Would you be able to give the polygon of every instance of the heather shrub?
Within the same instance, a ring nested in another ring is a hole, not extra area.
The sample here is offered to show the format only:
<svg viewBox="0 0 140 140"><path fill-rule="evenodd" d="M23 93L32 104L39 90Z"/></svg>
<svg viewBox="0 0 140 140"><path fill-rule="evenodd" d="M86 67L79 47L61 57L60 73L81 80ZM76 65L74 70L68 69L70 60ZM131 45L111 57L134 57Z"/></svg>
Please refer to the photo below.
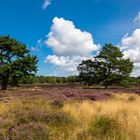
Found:
<svg viewBox="0 0 140 140"><path fill-rule="evenodd" d="M66 126L71 126L69 125L73 124L73 119L68 113L62 112L50 112L46 113L46 114L44 118L44 122L49 125L56 126L56 127L59 126L57 127Z"/></svg>
<svg viewBox="0 0 140 140"><path fill-rule="evenodd" d="M110 119L109 117L103 116L98 116L100 117L96 117L91 123L89 127L89 133L92 137L97 139L100 140L109 140L107 139L111 140L109 139L118 140L122 140L121 131L119 124L116 120Z"/></svg>
<svg viewBox="0 0 140 140"><path fill-rule="evenodd" d="M43 140L56 139L56 137L59 137L59 139L67 139L69 136L69 130L74 127L73 124L74 124L74 120L70 115L70 114L65 112L53 110L42 110L44 111L36 109L28 110L16 110L16 108L14 112L14 110L8 112L8 113L5 117L5 114L0 120L2 121L0 125L0 139L3 140ZM11 122L9 122L10 120L11 117Z"/></svg>
<svg viewBox="0 0 140 140"><path fill-rule="evenodd" d="M55 100L49 105L54 109L59 109L63 108L64 104L63 101L59 100Z"/></svg>
<svg viewBox="0 0 140 140"><path fill-rule="evenodd" d="M49 132L45 125L38 123L31 123L29 124L21 124L23 125L13 127L9 129L8 136L8 140L49 140Z"/></svg>
<svg viewBox="0 0 140 140"><path fill-rule="evenodd" d="M15 121L17 125L26 124L32 122L40 122L45 115L45 112L39 111L40 110L35 110L27 111L23 110L21 111L17 111L19 112L15 113Z"/></svg>
<svg viewBox="0 0 140 140"><path fill-rule="evenodd" d="M33 110L31 111L27 111L29 112L25 111L21 112L21 111L15 114L16 118L15 121L17 125L26 124L33 122L41 122L46 124L47 125L55 126L55 127L59 126L57 127L64 126L68 126L73 123L73 118L68 114L70 113L66 113L61 111L47 111L45 112L37 110Z"/></svg>
<svg viewBox="0 0 140 140"><path fill-rule="evenodd" d="M22 111L24 112L19 112L15 114L17 116L15 122L16 120L16 124L19 125L27 123L31 122L30 121L29 112Z"/></svg>

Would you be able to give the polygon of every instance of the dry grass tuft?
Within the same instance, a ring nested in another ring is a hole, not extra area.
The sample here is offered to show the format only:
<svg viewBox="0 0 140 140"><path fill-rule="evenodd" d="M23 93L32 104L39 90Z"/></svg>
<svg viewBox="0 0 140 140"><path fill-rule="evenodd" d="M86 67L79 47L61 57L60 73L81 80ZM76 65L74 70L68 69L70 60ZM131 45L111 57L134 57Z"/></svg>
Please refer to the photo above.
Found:
<svg viewBox="0 0 140 140"><path fill-rule="evenodd" d="M88 130L91 123L97 116L104 116L111 119L116 120L117 123L120 124L120 129L121 135L123 135L120 140L125 138L125 140L140 140L140 96L133 94L135 95L123 94L116 94L118 95L114 95L110 100L99 102L100 101L94 102L85 101L81 102L74 102L66 104L63 109L65 112L69 112L76 120L79 124L79 126L76 130L75 135L78 134L81 138L82 136L80 135L85 134L83 136L84 138L86 133L87 135L87 130ZM118 137L117 135L115 139L115 137L110 139L109 137L107 138L106 139L106 140L117 139ZM89 139L90 140L91 139L89 135L85 137L87 140ZM79 130L81 133L79 134ZM98 138L97 138L98 140L100 139Z"/></svg>

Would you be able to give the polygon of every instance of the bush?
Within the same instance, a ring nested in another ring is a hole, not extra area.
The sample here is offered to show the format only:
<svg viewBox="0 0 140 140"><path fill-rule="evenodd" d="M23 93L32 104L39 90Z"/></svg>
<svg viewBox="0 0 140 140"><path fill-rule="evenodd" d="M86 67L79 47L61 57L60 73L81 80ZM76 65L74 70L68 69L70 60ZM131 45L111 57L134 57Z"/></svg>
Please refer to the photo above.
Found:
<svg viewBox="0 0 140 140"><path fill-rule="evenodd" d="M21 111L17 111L19 112L15 113L15 119L16 117L15 121L17 125L26 124L33 122L41 122L42 118L44 118L45 114L45 112L39 110L35 110L27 111L23 110Z"/></svg>
<svg viewBox="0 0 140 140"><path fill-rule="evenodd" d="M121 132L118 122L105 116L99 116L101 117L96 117L91 123L89 128L89 132L90 134L93 138L97 138L98 140L102 139L101 140L111 139L116 140L122 140L120 130Z"/></svg>
<svg viewBox="0 0 140 140"><path fill-rule="evenodd" d="M32 123L28 124L21 124L23 125L13 127L9 129L8 135L8 139L11 140L49 140L49 133L45 125L37 123Z"/></svg>
<svg viewBox="0 0 140 140"><path fill-rule="evenodd" d="M34 110L36 111L26 112L20 112L16 114L18 114L16 120L16 124L18 125L31 123L40 122L45 123L46 125L57 126L55 127L59 126L57 127L62 126L66 126L70 125L73 121L73 120L68 113L62 112L61 111L55 112L51 111L49 112L45 112Z"/></svg>
<svg viewBox="0 0 140 140"><path fill-rule="evenodd" d="M73 120L69 115L68 113L60 112L48 112L44 118L45 124L46 122L49 126L50 125L58 127L65 126L70 126L68 125L72 124Z"/></svg>
<svg viewBox="0 0 140 140"><path fill-rule="evenodd" d="M122 80L120 83L120 86L127 88L129 88L131 85L130 81L125 79L126 80Z"/></svg>
<svg viewBox="0 0 140 140"><path fill-rule="evenodd" d="M53 109L57 108L55 109L63 108L64 104L63 101L59 100L54 100L51 104L51 106Z"/></svg>

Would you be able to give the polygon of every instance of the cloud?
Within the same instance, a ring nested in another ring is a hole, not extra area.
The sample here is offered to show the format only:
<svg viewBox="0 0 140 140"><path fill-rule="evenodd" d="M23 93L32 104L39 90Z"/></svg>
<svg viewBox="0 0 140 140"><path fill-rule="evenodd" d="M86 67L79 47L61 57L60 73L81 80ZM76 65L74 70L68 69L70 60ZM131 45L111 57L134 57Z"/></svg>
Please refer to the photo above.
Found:
<svg viewBox="0 0 140 140"><path fill-rule="evenodd" d="M76 27L72 21L66 20L63 18L54 17L53 22L50 31L47 36L45 43L52 51L52 55L48 55L45 60L45 63L50 63L59 68L63 71L68 72L70 73L68 74L77 74L77 67L79 63L81 63L82 60L93 59L93 54L97 54L97 53L100 49L100 45L94 43L92 35L88 32L84 31L82 31ZM130 58L134 63L134 69L132 75L135 76L139 76L140 68L140 29L136 29L130 34L126 34L121 40L121 42L119 46L124 54L125 59L126 58Z"/></svg>
<svg viewBox="0 0 140 140"><path fill-rule="evenodd" d="M129 35L130 34L127 34L122 38L121 43L121 50L123 51L125 59L126 58L130 58L134 63L134 68L133 75L136 76L140 75L139 73L140 71L140 29L136 29L133 33Z"/></svg>
<svg viewBox="0 0 140 140"><path fill-rule="evenodd" d="M84 31L83 33L80 29L77 29L73 23L73 22L66 20L62 18L57 18L56 16L53 20L53 25L52 25L50 33L48 34L48 38L46 42L47 46L51 48L55 54L60 55L68 55L72 56L75 55L86 56L93 51L97 50L98 48L98 46L94 44L92 36L90 33Z"/></svg>
<svg viewBox="0 0 140 140"><path fill-rule="evenodd" d="M35 47L31 47L31 50L36 52L41 50L40 49L40 48L43 44L42 38L41 40L40 38L37 42L37 45Z"/></svg>
<svg viewBox="0 0 140 140"><path fill-rule="evenodd" d="M77 56L62 56L52 55L48 55L46 58L45 62L47 62L45 63L49 62L60 68L61 68L61 70L68 72L70 73L68 74L77 74L77 67L81 62L82 60L93 59L93 57L91 56L87 57Z"/></svg>
<svg viewBox="0 0 140 140"><path fill-rule="evenodd" d="M136 23L140 25L140 12L138 12L138 13L134 20L135 22Z"/></svg>
<svg viewBox="0 0 140 140"><path fill-rule="evenodd" d="M45 9L51 4L52 0L44 0L44 2L42 8Z"/></svg>
<svg viewBox="0 0 140 140"><path fill-rule="evenodd" d="M89 33L76 28L73 22L68 20L66 20L63 18L59 18L55 17L53 20L53 23L51 27L51 30L47 36L46 45L53 50L53 55L50 55L46 57L45 62L49 62L63 69L64 70L74 73L78 72L77 71L76 68L78 65L82 60L92 58L92 54L93 52L98 50L99 49L99 45L97 45L93 42L93 38L91 34Z"/></svg>

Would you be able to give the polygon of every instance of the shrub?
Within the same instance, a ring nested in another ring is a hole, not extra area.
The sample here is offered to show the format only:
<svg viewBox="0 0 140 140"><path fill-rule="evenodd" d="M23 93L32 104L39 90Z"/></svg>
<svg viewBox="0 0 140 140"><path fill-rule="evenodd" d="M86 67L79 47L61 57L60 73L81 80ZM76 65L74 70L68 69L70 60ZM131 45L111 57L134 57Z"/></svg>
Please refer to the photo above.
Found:
<svg viewBox="0 0 140 140"><path fill-rule="evenodd" d="M46 125L57 126L55 127L64 126L68 126L73 123L73 118L71 117L69 113L66 113L58 110L53 111L49 110L51 111L43 111L36 109L35 110L25 111L26 110L16 112L14 116L15 116L15 124L18 125L33 123L35 123L40 122L45 124Z"/></svg>
<svg viewBox="0 0 140 140"><path fill-rule="evenodd" d="M63 101L59 100L55 100L51 103L51 107L55 109L56 107L56 109L63 108L64 104Z"/></svg>
<svg viewBox="0 0 140 140"><path fill-rule="evenodd" d="M125 79L126 80L122 80L120 83L120 86L127 88L129 88L131 85L130 81Z"/></svg>
<svg viewBox="0 0 140 140"><path fill-rule="evenodd" d="M17 125L25 124L33 122L40 122L43 117L45 116L45 112L44 112L37 110L33 110L29 111L21 110L23 111L18 111L15 115L15 121Z"/></svg>
<svg viewBox="0 0 140 140"><path fill-rule="evenodd" d="M17 125L26 124L24 123L29 123L30 121L29 113L24 111L22 113L21 111L15 114L17 115L16 121Z"/></svg>
<svg viewBox="0 0 140 140"><path fill-rule="evenodd" d="M91 123L89 128L89 132L90 134L93 138L97 138L98 140L102 139L101 140L111 139L116 140L122 140L120 130L121 132L118 122L105 116L99 116L101 117L96 117Z"/></svg>
<svg viewBox="0 0 140 140"><path fill-rule="evenodd" d="M64 126L70 126L68 125L72 124L73 120L68 113L60 112L48 112L44 118L44 121L48 124L54 126L59 126L57 127Z"/></svg>
<svg viewBox="0 0 140 140"><path fill-rule="evenodd" d="M8 135L8 139L11 140L49 140L49 132L45 125L37 123L32 123L28 124L21 124L23 125L13 127L9 129Z"/></svg>

